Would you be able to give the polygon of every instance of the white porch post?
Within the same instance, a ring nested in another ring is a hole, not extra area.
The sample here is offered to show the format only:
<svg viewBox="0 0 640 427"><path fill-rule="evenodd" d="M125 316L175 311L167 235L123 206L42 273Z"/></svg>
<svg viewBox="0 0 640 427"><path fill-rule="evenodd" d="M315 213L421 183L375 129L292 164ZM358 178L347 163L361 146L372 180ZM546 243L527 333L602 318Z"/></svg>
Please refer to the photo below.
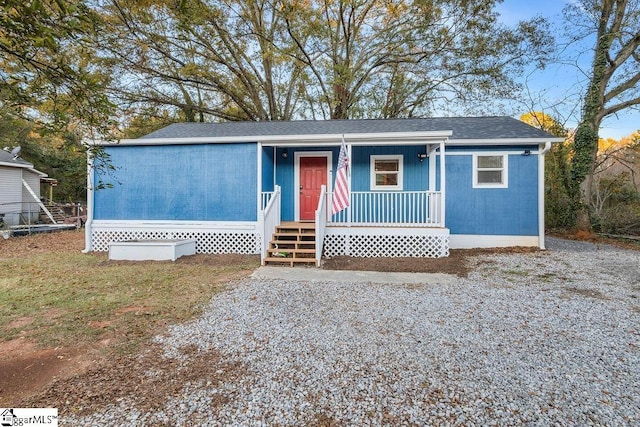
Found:
<svg viewBox="0 0 640 427"><path fill-rule="evenodd" d="M93 159L91 147L87 151L87 219L85 223L85 249L81 252L86 253L93 251L92 242L92 225L94 214L94 178L93 174L94 170L94 159Z"/></svg>
<svg viewBox="0 0 640 427"><path fill-rule="evenodd" d="M352 212L353 212L351 204L352 198L352 167L353 163L352 152L352 144L346 143L347 150L348 166L347 180L349 195L349 204L347 207L347 226L351 228L352 216ZM350 246L350 232L345 237L345 255L351 255Z"/></svg>
<svg viewBox="0 0 640 427"><path fill-rule="evenodd" d="M435 147L433 146L427 145L427 152L429 155L429 168L428 187L428 191L433 192L437 191L436 184L436 162Z"/></svg>
<svg viewBox="0 0 640 427"><path fill-rule="evenodd" d="M440 143L440 189L441 197L440 204L441 202L440 210L441 208L440 217L440 223L442 227L446 226L445 216L446 208L446 187L445 164L445 138Z"/></svg>
<svg viewBox="0 0 640 427"><path fill-rule="evenodd" d="M262 209L262 190L263 192L262 183L262 143L258 141L257 146L257 212L259 213Z"/></svg>
<svg viewBox="0 0 640 427"><path fill-rule="evenodd" d="M349 204L347 208L347 220L348 226L351 226L352 218L352 208L351 204L352 196L351 198L352 188L352 164L353 166L352 157L352 145L346 142L347 151L348 165L347 182L349 194Z"/></svg>

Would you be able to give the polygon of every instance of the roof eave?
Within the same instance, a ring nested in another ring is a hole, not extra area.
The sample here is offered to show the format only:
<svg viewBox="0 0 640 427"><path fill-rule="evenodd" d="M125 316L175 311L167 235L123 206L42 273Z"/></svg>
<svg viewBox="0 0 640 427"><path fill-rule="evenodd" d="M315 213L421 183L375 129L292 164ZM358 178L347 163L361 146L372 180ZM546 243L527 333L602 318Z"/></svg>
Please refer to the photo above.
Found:
<svg viewBox="0 0 640 427"><path fill-rule="evenodd" d="M546 142L557 143L563 142L566 139L555 137L551 137L547 138L511 138L489 139L450 139L447 141L447 145L454 146L471 146L494 145L525 145L534 144L538 145L548 143Z"/></svg>
<svg viewBox="0 0 640 427"><path fill-rule="evenodd" d="M94 145L108 146L119 145L172 145L218 143L238 143L259 142L265 145L288 145L317 143L334 145L340 143L344 139L353 145L378 143L382 144L390 142L423 143L427 141L443 140L449 138L452 134L452 130L440 131L398 132L372 133L319 134L273 135L256 135L213 137L160 138L123 139L118 142L96 141Z"/></svg>
<svg viewBox="0 0 640 427"><path fill-rule="evenodd" d="M33 169L33 165L28 163L7 162L4 162L0 161L0 166L16 167L28 169Z"/></svg>

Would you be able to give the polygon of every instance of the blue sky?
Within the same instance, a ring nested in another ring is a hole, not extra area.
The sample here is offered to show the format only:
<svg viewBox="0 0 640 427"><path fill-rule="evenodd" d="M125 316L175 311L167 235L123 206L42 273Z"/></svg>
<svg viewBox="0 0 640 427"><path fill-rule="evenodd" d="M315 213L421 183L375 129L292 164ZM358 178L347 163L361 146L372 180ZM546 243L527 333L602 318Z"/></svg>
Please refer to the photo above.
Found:
<svg viewBox="0 0 640 427"><path fill-rule="evenodd" d="M580 114L578 104L585 87L586 77L582 72L573 65L552 64L543 70L532 70L522 79L529 89L531 96L524 97L522 106L515 106L516 110L520 110L524 113L532 102L537 104L537 109L553 114L554 107L568 127L575 127ZM554 25L556 37L561 38L563 21L562 10L569 0L505 0L497 8L503 22L509 25L514 25L521 20L526 20L538 15L545 17ZM605 120L600 130L600 137L618 139L640 129L640 112L629 110ZM584 54L578 55L579 46L575 46L563 55L576 57L584 71L588 71L591 60L589 45Z"/></svg>

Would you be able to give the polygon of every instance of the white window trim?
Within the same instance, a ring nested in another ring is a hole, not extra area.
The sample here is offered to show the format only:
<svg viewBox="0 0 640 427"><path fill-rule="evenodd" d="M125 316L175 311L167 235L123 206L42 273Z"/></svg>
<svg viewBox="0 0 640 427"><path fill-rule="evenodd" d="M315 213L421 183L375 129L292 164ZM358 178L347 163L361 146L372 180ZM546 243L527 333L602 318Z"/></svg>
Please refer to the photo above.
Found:
<svg viewBox="0 0 640 427"><path fill-rule="evenodd" d="M403 155L370 155L370 189L373 191L403 191ZM398 160L398 184L394 186L388 185L376 185L375 160Z"/></svg>
<svg viewBox="0 0 640 427"><path fill-rule="evenodd" d="M508 188L508 159L509 155L503 152L484 152L480 153L473 153L473 171L472 175L473 183L473 188ZM481 170L502 170L503 183L478 183L478 157L484 157L486 156L501 156L503 159L503 168L496 168L492 169L486 168Z"/></svg>

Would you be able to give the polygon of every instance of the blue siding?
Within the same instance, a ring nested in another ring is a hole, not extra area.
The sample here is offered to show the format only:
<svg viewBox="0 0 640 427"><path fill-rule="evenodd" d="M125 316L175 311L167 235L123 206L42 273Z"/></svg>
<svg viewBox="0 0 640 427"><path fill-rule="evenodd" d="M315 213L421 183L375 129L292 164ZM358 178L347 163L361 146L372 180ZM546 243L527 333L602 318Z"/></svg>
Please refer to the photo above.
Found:
<svg viewBox="0 0 640 427"><path fill-rule="evenodd" d="M508 161L508 188L484 189L472 188L472 176L473 170L471 155L446 156L446 225L453 234L504 235L538 235L538 156L510 155Z"/></svg>
<svg viewBox="0 0 640 427"><path fill-rule="evenodd" d="M352 191L370 191L371 167L370 155L403 155L403 191L423 191L428 190L429 168L429 162L427 158L422 162L419 161L418 154L427 152L425 146L375 146L371 147L361 146L355 146L352 150Z"/></svg>
<svg viewBox="0 0 640 427"><path fill-rule="evenodd" d="M268 192L274 190L274 147L262 147L262 191Z"/></svg>
<svg viewBox="0 0 640 427"><path fill-rule="evenodd" d="M215 144L148 146L126 146L106 147L106 151L111 157L112 164L117 168L114 172L114 188L99 190L95 193L95 207L94 218L100 220L188 220L215 221L257 221L257 154L256 143L238 144Z"/></svg>

